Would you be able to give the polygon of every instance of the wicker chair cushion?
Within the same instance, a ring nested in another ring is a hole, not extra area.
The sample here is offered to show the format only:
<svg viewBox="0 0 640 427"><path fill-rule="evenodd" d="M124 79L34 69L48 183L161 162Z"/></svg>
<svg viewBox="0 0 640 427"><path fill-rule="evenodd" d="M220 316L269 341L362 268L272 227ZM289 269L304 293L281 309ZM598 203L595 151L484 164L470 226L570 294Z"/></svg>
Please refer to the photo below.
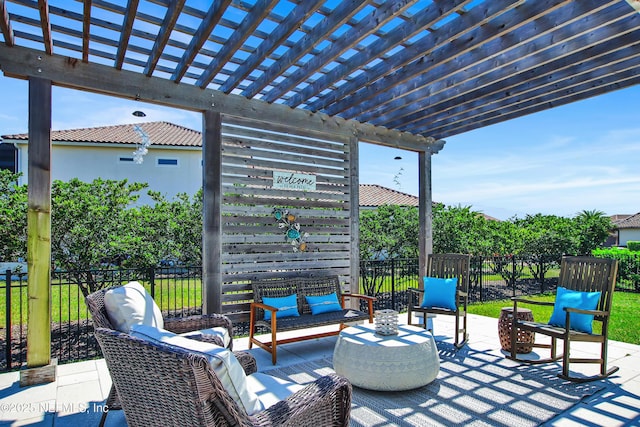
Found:
<svg viewBox="0 0 640 427"><path fill-rule="evenodd" d="M293 317L298 317L300 316L297 305L297 294L294 294L283 297L263 297L263 303L270 306L278 308L278 311L274 314L276 314L276 318ZM271 320L271 311L265 309L264 318L266 320Z"/></svg>
<svg viewBox="0 0 640 427"><path fill-rule="evenodd" d="M602 292L586 292L571 290L558 286L553 311L548 324L555 326L566 327L566 313L563 308L567 307L588 310L596 310ZM594 315L578 313L572 313L570 317L570 329L591 334Z"/></svg>
<svg viewBox="0 0 640 427"><path fill-rule="evenodd" d="M327 295L315 296L305 296L307 303L311 310L312 315L315 315L328 312L340 311L343 309L338 300L336 292L334 292Z"/></svg>
<svg viewBox="0 0 640 427"><path fill-rule="evenodd" d="M421 307L431 308L436 307L452 310L456 310L456 296L457 278L445 278L424 277L424 295Z"/></svg>
<svg viewBox="0 0 640 427"><path fill-rule="evenodd" d="M292 394L304 388L304 386L299 384L290 382L285 380L261 373L255 373L247 376L247 385L248 389L256 394L265 408L268 408L282 400L284 400Z"/></svg>
<svg viewBox="0 0 640 427"><path fill-rule="evenodd" d="M256 394L247 387L246 375L241 365L232 352L216 345L183 337L168 331L144 325L133 325L130 334L135 337L146 340L158 342L177 347L201 354L207 358L213 370L225 389L236 403L250 415L263 411L264 407Z"/></svg>
<svg viewBox="0 0 640 427"><path fill-rule="evenodd" d="M153 299L139 282L130 282L123 286L111 289L104 294L104 302L108 317L116 329L122 332L128 333L133 325L140 324L151 326L158 328L164 328L164 323L161 311Z"/></svg>
<svg viewBox="0 0 640 427"><path fill-rule="evenodd" d="M228 328L224 327L214 327L212 328L204 329L196 331L192 331L179 334L180 336L201 341L210 341L208 338L203 340L203 337L207 337L216 336L221 338L223 343L223 347L228 348L231 342L232 338L229 333Z"/></svg>

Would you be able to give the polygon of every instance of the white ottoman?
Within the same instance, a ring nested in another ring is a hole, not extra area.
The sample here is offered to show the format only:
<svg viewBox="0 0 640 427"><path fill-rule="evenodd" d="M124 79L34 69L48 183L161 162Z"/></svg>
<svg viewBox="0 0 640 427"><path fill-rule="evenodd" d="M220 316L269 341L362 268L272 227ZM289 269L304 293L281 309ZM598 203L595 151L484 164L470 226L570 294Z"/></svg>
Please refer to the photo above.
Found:
<svg viewBox="0 0 640 427"><path fill-rule="evenodd" d="M348 378L354 386L372 390L387 391L397 391L413 389L423 386L433 381L437 377L439 370L439 355L432 335L424 329L407 325L398 325L398 334L385 336L375 334L374 324L365 324L345 328L340 333L333 353L333 364L335 372Z"/></svg>

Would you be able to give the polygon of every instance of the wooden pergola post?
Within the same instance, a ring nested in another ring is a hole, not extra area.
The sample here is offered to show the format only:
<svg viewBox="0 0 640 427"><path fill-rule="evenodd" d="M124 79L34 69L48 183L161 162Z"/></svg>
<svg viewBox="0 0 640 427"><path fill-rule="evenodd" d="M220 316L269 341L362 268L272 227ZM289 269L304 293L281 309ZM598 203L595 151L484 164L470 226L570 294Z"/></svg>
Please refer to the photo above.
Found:
<svg viewBox="0 0 640 427"><path fill-rule="evenodd" d="M55 364L51 360L51 337L50 333L51 307L50 275L51 269L51 176L50 172L51 160L51 101L52 85L50 80L29 77L29 115L28 122L29 134L28 157L28 199L27 222L28 305L27 336L27 369L21 371L20 385L29 385L55 381Z"/></svg>
<svg viewBox="0 0 640 427"><path fill-rule="evenodd" d="M350 248L350 293L360 293L359 285L360 269L359 234L359 142L358 137L354 136L350 138L349 161L349 186L351 190L350 197L350 235L351 239ZM354 308L356 303L353 300Z"/></svg>
<svg viewBox="0 0 640 427"><path fill-rule="evenodd" d="M419 152L419 245L419 267L420 277L426 276L426 266L427 256L433 252L432 208L433 199L432 192L431 157L443 148L445 141L440 140L436 141L432 139L430 144L426 150ZM422 287L422 280L418 286Z"/></svg>
<svg viewBox="0 0 640 427"><path fill-rule="evenodd" d="M222 313L222 231L221 222L222 200L222 131L221 114L208 110L203 113L202 151L203 155L203 236L202 259L203 272L202 287L203 314Z"/></svg>

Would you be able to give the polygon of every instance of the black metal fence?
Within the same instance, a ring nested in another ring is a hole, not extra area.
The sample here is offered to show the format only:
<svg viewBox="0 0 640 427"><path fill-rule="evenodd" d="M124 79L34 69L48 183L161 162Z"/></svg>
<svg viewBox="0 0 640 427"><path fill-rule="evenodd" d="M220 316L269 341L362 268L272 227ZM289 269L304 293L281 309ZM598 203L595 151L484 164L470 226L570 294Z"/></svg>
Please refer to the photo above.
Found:
<svg viewBox="0 0 640 427"><path fill-rule="evenodd" d="M95 283L98 288L117 286L134 280L143 283L162 310L165 316L174 317L186 316L201 313L201 267L160 267L142 270L126 269L113 269L67 272L53 272L51 282L51 354L60 363L93 358L101 355L99 347L93 335L93 326L90 315L85 305L82 286L78 285L79 280L85 287L87 282ZM0 300L4 297L4 301L0 301L0 319L4 328L4 337L0 337L0 372L18 368L26 361L27 331L27 306L28 302L26 274L7 271L4 275L4 280L0 286Z"/></svg>
<svg viewBox="0 0 640 427"><path fill-rule="evenodd" d="M90 291L79 286L78 282L86 283L88 278L100 288L119 285L135 280L140 281L152 295L165 316L186 316L201 313L201 267L164 267L142 270L100 270L81 272L55 272L52 276L52 313L51 334L52 356L62 363L92 358L100 356L100 350L92 334L93 326L87 309L84 303L84 294ZM504 299L517 295L527 295L555 289L559 268L558 262L553 259L545 259L506 257L475 257L471 264L470 301L475 302ZM27 322L27 287L25 274L17 274L6 271L4 283L0 282L0 301L0 321L4 328L4 334L0 334L0 371L19 368L26 360ZM377 297L376 309L390 308L403 312L408 306L408 287L419 287L418 259L392 259L383 261L361 261L361 292ZM235 334L244 335L248 333L248 325L237 324Z"/></svg>
<svg viewBox="0 0 640 427"><path fill-rule="evenodd" d="M469 298L471 302L480 302L507 299L513 296L528 295L554 290L557 284L559 269L558 257L530 257L499 256L494 257L473 257L471 261ZM380 261L360 261L361 291L378 299L374 305L376 309L389 308L399 311L407 310L409 287L418 288L420 279L419 274L418 259L391 259Z"/></svg>

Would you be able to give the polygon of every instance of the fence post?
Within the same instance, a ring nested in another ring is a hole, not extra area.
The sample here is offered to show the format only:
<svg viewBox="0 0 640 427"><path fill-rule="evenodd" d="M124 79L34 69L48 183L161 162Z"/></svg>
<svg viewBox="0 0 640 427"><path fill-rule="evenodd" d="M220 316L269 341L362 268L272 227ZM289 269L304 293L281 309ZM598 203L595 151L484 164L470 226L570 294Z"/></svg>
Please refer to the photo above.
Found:
<svg viewBox="0 0 640 427"><path fill-rule="evenodd" d="M545 273L544 267L545 263L545 256L541 254L539 267L541 283L541 290L540 288L541 293L544 293Z"/></svg>
<svg viewBox="0 0 640 427"><path fill-rule="evenodd" d="M151 296L155 301L155 271L154 267L150 267L148 272L149 276L150 286L151 292Z"/></svg>
<svg viewBox="0 0 640 427"><path fill-rule="evenodd" d="M512 254L512 273L511 277L512 285L512 296L515 297L516 295L516 256Z"/></svg>
<svg viewBox="0 0 640 427"><path fill-rule="evenodd" d="M393 310L395 310L395 259L392 258L391 261L391 305Z"/></svg>
<svg viewBox="0 0 640 427"><path fill-rule="evenodd" d="M12 367L12 341L11 330L12 324L11 319L12 315L11 306L11 270L7 269L5 272L6 292L6 297L5 304L6 302L5 315L6 316L5 323L5 354L7 366L7 370L10 370Z"/></svg>
<svg viewBox="0 0 640 427"><path fill-rule="evenodd" d="M475 266L477 267L479 272L477 276L479 291L479 296L480 302L484 302L484 271L485 257L480 255L479 260L479 265Z"/></svg>

